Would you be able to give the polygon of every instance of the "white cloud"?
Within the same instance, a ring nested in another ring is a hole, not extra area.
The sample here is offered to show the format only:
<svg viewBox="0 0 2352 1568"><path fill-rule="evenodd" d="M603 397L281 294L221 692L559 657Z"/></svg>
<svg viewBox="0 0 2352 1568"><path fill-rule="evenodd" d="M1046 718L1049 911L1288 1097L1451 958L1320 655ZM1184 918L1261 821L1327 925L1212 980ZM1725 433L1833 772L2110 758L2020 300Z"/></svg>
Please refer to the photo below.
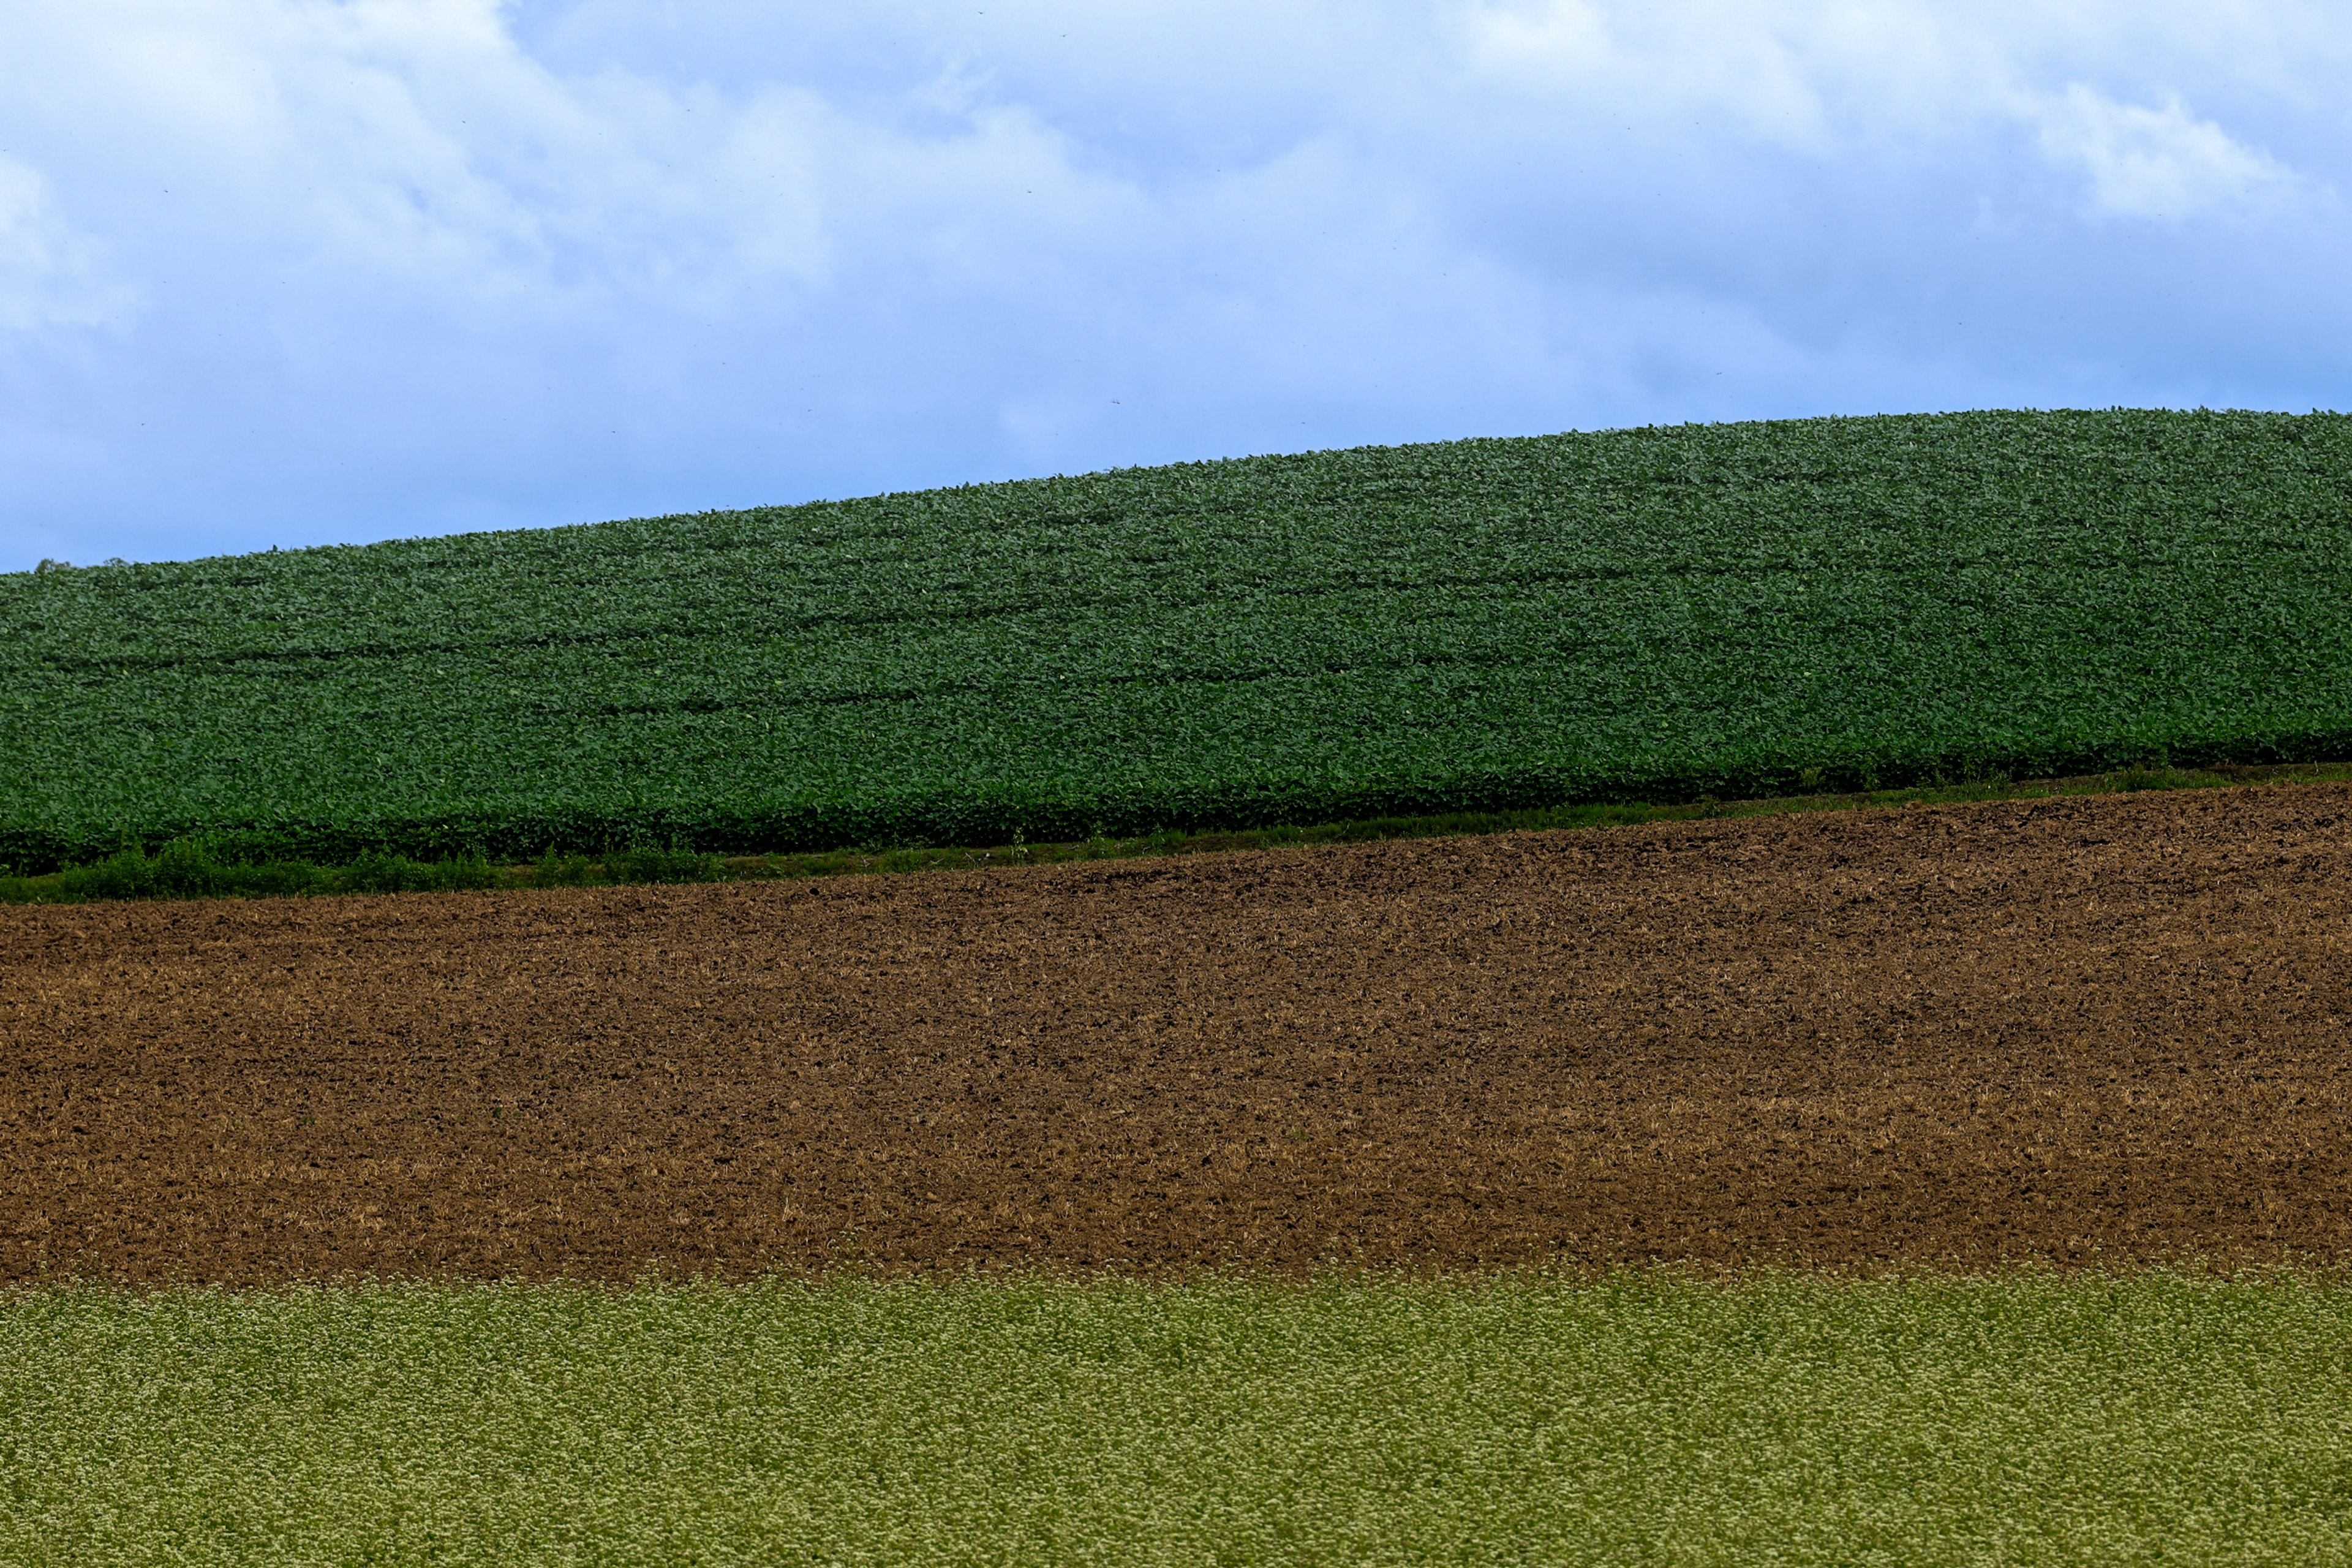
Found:
<svg viewBox="0 0 2352 1568"><path fill-rule="evenodd" d="M2352 24L2305 5L2231 5L2223 0L2092 0L2059 6L2038 0L1470 0L1457 15L1465 56L1476 78L1543 98L1568 121L1621 120L1664 132L1696 127L1718 145L1727 130L1821 156L1937 154L2020 121L2036 132L2050 158L2090 174L2100 210L2141 215L2207 205L2293 179L2282 162L2242 145L2213 121L2191 115L2177 89L2126 92L2161 103L2150 110L2117 100L2092 79L2161 82L2185 72L2217 79L2274 101L2305 96L2347 57Z"/></svg>
<svg viewBox="0 0 2352 1568"><path fill-rule="evenodd" d="M2218 123L2196 118L2173 96L2157 110L2116 102L2084 84L2074 83L2061 95L2033 103L2029 111L2039 124L2041 145L2053 161L2088 174L2093 209L2123 217L2182 219L2212 209L2291 190L2299 183L2294 174L2262 153L2235 142Z"/></svg>
<svg viewBox="0 0 2352 1568"><path fill-rule="evenodd" d="M1790 37L1759 7L1638 6L1591 0L1544 0L1539 5L1475 3L1462 16L1462 37L1470 66L1481 76L1551 98L1572 114L1595 119L1612 115L1652 122L1693 112L1734 119L1749 133L1785 144L1817 144L1824 135L1824 104L1803 54L1806 39Z"/></svg>
<svg viewBox="0 0 2352 1568"><path fill-rule="evenodd" d="M103 325L119 322L135 305L130 289L105 277L96 259L96 246L85 236L76 233L57 210L47 182L37 171L6 156L0 156L0 331L29 332L47 328Z"/></svg>
<svg viewBox="0 0 2352 1568"><path fill-rule="evenodd" d="M817 259L809 174L824 116L809 95L787 88L737 103L608 72L587 79L562 79L519 49L493 0L265 0L257 4L215 2L168 8L91 5L70 26L51 7L47 30L0 72L0 92L37 71L77 82L82 101L115 106L76 128L80 174L118 190L117 218L133 239L266 254L273 266L490 302L542 306L574 292L688 286L729 268L761 274L808 268Z"/></svg>

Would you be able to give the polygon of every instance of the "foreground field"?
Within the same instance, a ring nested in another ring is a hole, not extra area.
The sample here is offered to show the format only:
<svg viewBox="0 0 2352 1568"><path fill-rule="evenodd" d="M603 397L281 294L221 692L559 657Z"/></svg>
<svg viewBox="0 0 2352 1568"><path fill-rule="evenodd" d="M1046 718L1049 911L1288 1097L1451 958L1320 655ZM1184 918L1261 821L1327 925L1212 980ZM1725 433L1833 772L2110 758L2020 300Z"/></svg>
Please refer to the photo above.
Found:
<svg viewBox="0 0 2352 1568"><path fill-rule="evenodd" d="M2341 1257L2352 1239L2352 787L2310 785L2058 799L805 883L0 910L0 1275L250 1281L350 1273L632 1279L649 1269L739 1275L847 1263L895 1271L1034 1263L1179 1270L1218 1262L1443 1267L1580 1258L1846 1265Z"/></svg>
<svg viewBox="0 0 2352 1568"><path fill-rule="evenodd" d="M217 835L239 852L345 863L362 851L517 858L643 843L725 852L928 842L962 846L1622 800L1797 794L2008 774L2039 777L2146 763L2352 759L2352 419L2335 415L2114 412L1969 414L1620 431L1194 464L778 509L0 578L0 871L38 872L189 834Z"/></svg>
<svg viewBox="0 0 2352 1568"><path fill-rule="evenodd" d="M2352 1291L2286 1274L2236 1281L2155 1273L1857 1282L1772 1275L1727 1287L1627 1275L1591 1282L1046 1283L662 1288L417 1287L140 1294L51 1288L0 1296L0 1449L8 1471L0 1557L15 1565L324 1563L2346 1563L2352 1553Z"/></svg>

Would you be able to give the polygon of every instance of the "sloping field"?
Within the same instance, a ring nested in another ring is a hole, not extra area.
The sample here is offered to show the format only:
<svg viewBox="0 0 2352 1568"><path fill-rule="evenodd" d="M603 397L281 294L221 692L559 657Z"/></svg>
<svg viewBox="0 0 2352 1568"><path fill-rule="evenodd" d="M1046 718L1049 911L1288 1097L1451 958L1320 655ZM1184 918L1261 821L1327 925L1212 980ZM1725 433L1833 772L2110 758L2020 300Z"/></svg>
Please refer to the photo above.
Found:
<svg viewBox="0 0 2352 1568"><path fill-rule="evenodd" d="M757 510L193 562L0 576L0 861L27 871L184 835L218 835L228 851L343 860L366 849L514 857L636 841L754 851L873 842L988 843L1621 799L1779 795L2001 772L2046 776L2146 762L2304 762L2352 754L2352 422L2342 416L1976 413L1643 430L1245 459Z"/></svg>
<svg viewBox="0 0 2352 1568"><path fill-rule="evenodd" d="M1158 1269L1225 1261L1454 1266L1577 1258L1872 1263L2339 1257L2352 1238L2352 787L2306 785L1879 811L810 883L0 910L0 1278L79 1270L130 1279L263 1280L355 1272L628 1279L650 1268L735 1274L849 1261L911 1272L1028 1261Z"/></svg>

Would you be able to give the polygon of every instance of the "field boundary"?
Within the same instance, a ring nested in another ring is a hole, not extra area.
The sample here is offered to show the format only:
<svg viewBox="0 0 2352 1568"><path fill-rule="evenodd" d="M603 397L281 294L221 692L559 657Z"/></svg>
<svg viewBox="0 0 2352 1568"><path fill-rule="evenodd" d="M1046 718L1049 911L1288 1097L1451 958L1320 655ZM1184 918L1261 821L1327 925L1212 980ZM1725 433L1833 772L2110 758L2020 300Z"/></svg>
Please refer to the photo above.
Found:
<svg viewBox="0 0 2352 1568"><path fill-rule="evenodd" d="M2137 767L2070 777L2018 781L1996 778L1955 784L1721 801L1599 803L1520 810L1388 816L1244 829L1181 831L1052 842L982 845L877 844L826 851L734 855L641 845L589 855L548 853L533 863L500 863L478 853L428 861L375 853L339 866L299 860L253 861L219 855L205 838L176 838L154 852L137 843L96 862L38 875L0 875L0 904L79 903L128 900L243 898L770 880L1049 865L1326 845L1732 818L2172 790L2352 782L2352 762L2197 767Z"/></svg>

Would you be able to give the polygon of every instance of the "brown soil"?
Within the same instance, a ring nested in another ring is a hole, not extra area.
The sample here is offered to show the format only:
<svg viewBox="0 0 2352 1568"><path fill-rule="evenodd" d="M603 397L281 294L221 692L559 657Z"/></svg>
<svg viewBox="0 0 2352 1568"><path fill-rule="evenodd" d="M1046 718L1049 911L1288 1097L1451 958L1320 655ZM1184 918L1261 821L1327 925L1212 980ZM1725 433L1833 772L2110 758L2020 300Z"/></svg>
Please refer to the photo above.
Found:
<svg viewBox="0 0 2352 1568"><path fill-rule="evenodd" d="M897 1270L1026 1261L1159 1268L1222 1262L1457 1265L1575 1257L1870 1263L2352 1254L2352 788L2330 785L2106 796L794 884L0 910L0 1279L62 1272L235 1281L362 1272L610 1278L860 1262Z"/></svg>

